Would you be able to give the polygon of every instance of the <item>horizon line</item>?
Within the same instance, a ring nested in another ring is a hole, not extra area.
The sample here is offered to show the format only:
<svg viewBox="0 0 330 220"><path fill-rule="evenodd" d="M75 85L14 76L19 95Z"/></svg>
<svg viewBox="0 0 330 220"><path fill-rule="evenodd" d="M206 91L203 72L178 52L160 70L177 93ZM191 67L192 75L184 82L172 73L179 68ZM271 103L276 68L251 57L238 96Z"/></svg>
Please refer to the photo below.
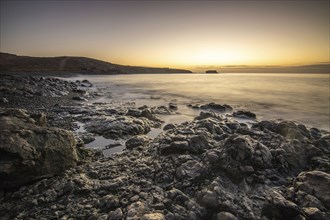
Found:
<svg viewBox="0 0 330 220"><path fill-rule="evenodd" d="M323 61L319 61L321 62L315 62L296 64L262 64L258 65L254 64L228 64L224 65L218 64L210 65L204 64L206 65L183 65L177 66L179 65L167 66L153 66L151 67L162 68L190 68L199 69L226 68L278 68L283 67L281 68L296 67L312 66L321 65L330 65L330 60L329 62ZM36 56L17 54L9 52L6 52L0 51L0 53L13 55L18 56L30 57L41 58L51 58L68 57L85 58L92 59L117 65L129 66L144 67L150 67L152 66L142 65L123 64L121 63L113 63L110 61L93 57L84 56L72 55L67 55L45 56Z"/></svg>

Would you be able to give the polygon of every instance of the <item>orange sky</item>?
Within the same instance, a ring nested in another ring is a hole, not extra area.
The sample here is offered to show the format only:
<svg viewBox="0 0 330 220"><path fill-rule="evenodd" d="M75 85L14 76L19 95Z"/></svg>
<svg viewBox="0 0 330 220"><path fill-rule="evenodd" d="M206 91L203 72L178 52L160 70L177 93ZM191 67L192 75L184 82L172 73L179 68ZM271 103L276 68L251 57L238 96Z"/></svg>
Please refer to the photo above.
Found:
<svg viewBox="0 0 330 220"><path fill-rule="evenodd" d="M139 1L116 1L112 2L102 1L5 1L1 0L0 39L1 51L23 55L38 56L57 56L66 55L91 57L119 64L189 68L204 65L290 65L329 62L329 1L204 1L163 2Z"/></svg>

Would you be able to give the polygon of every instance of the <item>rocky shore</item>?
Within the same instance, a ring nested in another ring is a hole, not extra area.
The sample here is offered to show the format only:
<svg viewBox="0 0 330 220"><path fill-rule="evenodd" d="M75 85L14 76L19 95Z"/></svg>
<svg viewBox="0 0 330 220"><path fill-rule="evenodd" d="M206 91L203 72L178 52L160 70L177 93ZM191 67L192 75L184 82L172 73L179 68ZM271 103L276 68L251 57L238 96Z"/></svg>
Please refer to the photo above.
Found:
<svg viewBox="0 0 330 220"><path fill-rule="evenodd" d="M2 129L0 140L0 219L141 219L148 220L203 219L318 219L330 219L330 133L290 121L258 121L257 115L249 111L233 109L230 105L214 103L188 105L199 112L195 119L181 124L164 124L163 117L177 114L180 107L173 103L163 106L136 106L132 103L124 103L117 99L110 102L98 102L96 98L104 96L103 91L95 87L87 80L74 82L48 77L36 77L5 75L0 75L0 125ZM110 140L109 144L97 150L92 150L86 146L100 137ZM150 137L150 132L155 130L162 131L155 137ZM114 153L110 150L118 147L124 150Z"/></svg>

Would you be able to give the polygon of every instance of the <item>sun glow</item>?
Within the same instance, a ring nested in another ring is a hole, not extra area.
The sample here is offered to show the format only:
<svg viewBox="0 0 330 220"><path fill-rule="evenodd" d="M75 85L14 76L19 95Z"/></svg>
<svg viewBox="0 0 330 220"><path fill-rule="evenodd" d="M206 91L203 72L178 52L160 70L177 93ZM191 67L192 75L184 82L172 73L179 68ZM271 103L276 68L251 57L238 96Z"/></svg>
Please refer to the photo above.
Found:
<svg viewBox="0 0 330 220"><path fill-rule="evenodd" d="M220 49L206 49L199 51L189 56L188 57L189 61L187 62L193 63L199 65L206 65L225 64L234 64L238 62L243 62L247 60L243 53L238 53L233 51Z"/></svg>

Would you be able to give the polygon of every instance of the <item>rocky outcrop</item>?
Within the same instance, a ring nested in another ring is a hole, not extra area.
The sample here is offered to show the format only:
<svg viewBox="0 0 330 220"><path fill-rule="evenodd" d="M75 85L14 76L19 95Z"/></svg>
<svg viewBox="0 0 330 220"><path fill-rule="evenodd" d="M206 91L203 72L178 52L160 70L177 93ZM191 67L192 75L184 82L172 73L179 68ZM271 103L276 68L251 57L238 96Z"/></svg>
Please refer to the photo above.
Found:
<svg viewBox="0 0 330 220"><path fill-rule="evenodd" d="M34 117L30 117L26 111L21 109L4 109L0 108L0 126L2 130L0 138L0 161L0 188L15 188L25 184L45 177L49 177L58 174L71 167L77 164L78 158L78 154L76 148L76 142L72 132L56 128L46 128L40 126L45 126L46 119L44 115L38 115Z"/></svg>

